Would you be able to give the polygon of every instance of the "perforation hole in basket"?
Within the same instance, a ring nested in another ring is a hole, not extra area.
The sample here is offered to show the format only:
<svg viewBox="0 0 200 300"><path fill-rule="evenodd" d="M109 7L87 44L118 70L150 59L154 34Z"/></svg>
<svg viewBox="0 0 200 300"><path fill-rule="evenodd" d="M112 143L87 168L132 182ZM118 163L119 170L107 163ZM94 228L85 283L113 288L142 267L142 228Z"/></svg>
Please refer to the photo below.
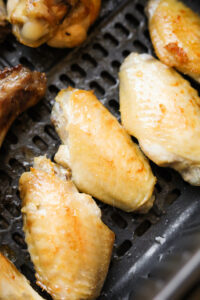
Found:
<svg viewBox="0 0 200 300"><path fill-rule="evenodd" d="M104 33L104 39L110 43L110 47L111 45L114 46L118 46L119 44L118 40L112 35L110 33L106 33L105 35Z"/></svg>
<svg viewBox="0 0 200 300"><path fill-rule="evenodd" d="M16 218L20 216L21 212L20 213L20 208L18 208L14 203L13 204L11 200L9 203L5 203L4 206L7 211L14 217L16 217Z"/></svg>
<svg viewBox="0 0 200 300"><path fill-rule="evenodd" d="M4 45L7 51L10 52L14 52L16 49L13 44L8 40L10 39L6 39L6 42L5 40Z"/></svg>
<svg viewBox="0 0 200 300"><path fill-rule="evenodd" d="M98 43L96 43L93 45L93 49L98 51L98 53L99 53L104 57L108 56L108 52L103 46Z"/></svg>
<svg viewBox="0 0 200 300"><path fill-rule="evenodd" d="M117 255L120 257L124 256L132 246L132 242L129 240L125 240L116 250Z"/></svg>
<svg viewBox="0 0 200 300"><path fill-rule="evenodd" d="M104 80L105 82L111 85L115 85L116 83L116 81L114 77L106 71L103 71L101 74L101 76Z"/></svg>
<svg viewBox="0 0 200 300"><path fill-rule="evenodd" d="M140 22L136 17L129 13L128 12L125 16L125 18L128 22L128 23L134 27L134 28L138 26L140 23Z"/></svg>
<svg viewBox="0 0 200 300"><path fill-rule="evenodd" d="M130 53L130 51L128 50L124 50L122 53L123 57L126 58Z"/></svg>
<svg viewBox="0 0 200 300"><path fill-rule="evenodd" d="M63 75L60 75L60 78L61 82L62 82L68 86L75 87L75 84L73 80L65 74L61 74Z"/></svg>
<svg viewBox="0 0 200 300"><path fill-rule="evenodd" d="M20 173L24 171L25 169L21 163L17 160L15 158L11 158L9 161L9 165L11 166L14 171L16 171L16 170L20 172Z"/></svg>
<svg viewBox="0 0 200 300"><path fill-rule="evenodd" d="M168 193L168 194L165 199L165 201L166 201L168 205L170 205L181 195L181 191L180 190L176 188L177 189L175 189Z"/></svg>
<svg viewBox="0 0 200 300"><path fill-rule="evenodd" d="M139 11L143 16L144 14L144 6L142 4L138 3L137 2L136 6L135 6L137 11Z"/></svg>
<svg viewBox="0 0 200 300"><path fill-rule="evenodd" d="M156 191L159 193L163 190L162 189L161 185L157 182L155 186Z"/></svg>
<svg viewBox="0 0 200 300"><path fill-rule="evenodd" d="M139 237L140 237L145 233L146 233L151 226L152 225L150 221L148 220L144 220L135 230L134 234Z"/></svg>
<svg viewBox="0 0 200 300"><path fill-rule="evenodd" d="M59 91L60 91L58 87L52 84L48 87L48 88L50 92L53 96L56 96Z"/></svg>
<svg viewBox="0 0 200 300"><path fill-rule="evenodd" d="M142 43L138 40L135 40L133 43L134 49L139 53L143 53L148 52L148 48Z"/></svg>
<svg viewBox="0 0 200 300"><path fill-rule="evenodd" d="M144 30L144 36L150 41L151 40L149 30Z"/></svg>
<svg viewBox="0 0 200 300"><path fill-rule="evenodd" d="M89 63L94 67L98 66L97 65L97 63L95 59L89 54L86 53L82 55L82 59Z"/></svg>
<svg viewBox="0 0 200 300"><path fill-rule="evenodd" d="M8 228L9 224L6 219L2 216L0 214L0 230L4 230Z"/></svg>
<svg viewBox="0 0 200 300"><path fill-rule="evenodd" d="M41 112L40 114L39 110L34 107L33 107L27 111L28 116L32 119L32 121L36 122L40 121L41 117Z"/></svg>
<svg viewBox="0 0 200 300"><path fill-rule="evenodd" d="M77 64L73 64L71 67L71 72L72 70L75 74L76 72L76 76L79 75L81 77L85 77L86 76L86 72Z"/></svg>
<svg viewBox="0 0 200 300"><path fill-rule="evenodd" d="M120 214L115 212L111 214L111 218L115 225L116 224L119 228L124 229L128 226L126 225L128 225L126 220L121 216L120 215Z"/></svg>
<svg viewBox="0 0 200 300"><path fill-rule="evenodd" d="M110 101L108 102L110 107L116 112L119 113L119 103L114 99L110 99L112 100L108 100Z"/></svg>
<svg viewBox="0 0 200 300"><path fill-rule="evenodd" d="M46 143L47 142L42 141L44 140L42 139L38 136L36 136L33 138L33 142L40 150L44 151L47 150L48 146Z"/></svg>
<svg viewBox="0 0 200 300"><path fill-rule="evenodd" d="M101 96L105 94L105 91L103 87L99 85L96 81L92 81L90 84L90 88L93 89L94 89L95 93L96 91L97 96Z"/></svg>
<svg viewBox="0 0 200 300"><path fill-rule="evenodd" d="M19 60L20 63L30 69L33 70L36 68L34 66L26 57L22 56Z"/></svg>
<svg viewBox="0 0 200 300"><path fill-rule="evenodd" d="M113 68L116 69L117 73L119 71L120 65L121 65L119 61L115 60L113 62L112 60L112 64L111 62Z"/></svg>
<svg viewBox="0 0 200 300"><path fill-rule="evenodd" d="M45 131L53 140L57 140L58 138L56 133L53 127L54 126L48 125L46 125L44 129Z"/></svg>
<svg viewBox="0 0 200 300"><path fill-rule="evenodd" d="M115 26L115 28L118 34L120 34L120 35L128 37L130 33L128 29L123 25L120 23L116 23Z"/></svg>
<svg viewBox="0 0 200 300"><path fill-rule="evenodd" d="M10 130L9 130L7 134L6 139L12 144L17 144L18 143L18 139L16 135Z"/></svg>
<svg viewBox="0 0 200 300"><path fill-rule="evenodd" d="M14 233L12 236L14 241L15 241L17 245L21 247L22 249L26 249L27 247L23 237L22 238L21 234L17 233Z"/></svg>

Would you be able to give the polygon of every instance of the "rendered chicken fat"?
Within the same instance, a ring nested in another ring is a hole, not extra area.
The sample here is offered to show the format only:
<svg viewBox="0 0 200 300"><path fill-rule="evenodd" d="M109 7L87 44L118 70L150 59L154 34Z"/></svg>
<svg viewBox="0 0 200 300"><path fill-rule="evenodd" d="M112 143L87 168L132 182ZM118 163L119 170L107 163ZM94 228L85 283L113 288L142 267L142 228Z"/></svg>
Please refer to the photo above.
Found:
<svg viewBox="0 0 200 300"><path fill-rule="evenodd" d="M99 295L108 271L114 240L114 234L101 220L101 212L93 199L88 195L79 193L70 179L70 172L62 167L52 163L51 161L44 157L39 157L34 160L34 166L28 173L24 173L20 179L20 193L22 200L22 207L25 237L31 257L35 267L37 280L37 284L50 293L54 300L83 300L96 299Z"/></svg>
<svg viewBox="0 0 200 300"><path fill-rule="evenodd" d="M149 26L151 38L155 49L155 51L160 60L169 66L177 68L180 71L190 76L197 81L200 82L200 16L198 15L180 1L174 0L149 0L147 8L147 12L149 19Z"/></svg>
<svg viewBox="0 0 200 300"><path fill-rule="evenodd" d="M141 152L136 144L133 143L130 137L110 112L100 103L92 92L82 90L78 90L69 88L60 92L56 98L56 102L52 112L52 120L63 143L56 154L55 159L57 162L65 167L70 167L72 171L72 179L80 191L87 193L106 203L120 208L126 211L140 210L141 212L145 212L149 210L153 204L154 196L152 196L156 180L151 171L150 165Z"/></svg>
<svg viewBox="0 0 200 300"><path fill-rule="evenodd" d="M29 284L28 280L23 276L9 260L0 253L0 299L3 300L42 300L43 298L36 293Z"/></svg>
<svg viewBox="0 0 200 300"><path fill-rule="evenodd" d="M157 164L161 166L169 166L179 171L185 180L194 185L200 185L200 100L197 91L191 87L190 83L175 71L147 54L139 55L132 52L126 59L122 65L120 71L120 107L122 122L128 133L136 137L138 140L142 149L147 156Z"/></svg>

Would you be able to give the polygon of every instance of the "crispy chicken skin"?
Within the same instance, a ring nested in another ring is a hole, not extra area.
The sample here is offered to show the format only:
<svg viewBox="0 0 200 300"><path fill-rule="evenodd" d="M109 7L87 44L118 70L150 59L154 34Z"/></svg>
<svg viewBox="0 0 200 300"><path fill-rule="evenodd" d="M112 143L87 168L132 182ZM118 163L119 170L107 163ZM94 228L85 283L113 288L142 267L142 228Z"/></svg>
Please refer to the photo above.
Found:
<svg viewBox="0 0 200 300"><path fill-rule="evenodd" d="M179 1L175 0L150 0L147 7L147 12L149 19L149 26L151 38L157 55L161 61L171 67L175 67L178 70L190 76L197 81L200 82L200 16L198 15Z"/></svg>
<svg viewBox="0 0 200 300"><path fill-rule="evenodd" d="M31 47L37 47L46 42L53 47L73 47L82 43L86 38L88 29L90 26L96 19L99 13L101 0L56 0L8 0L7 4L8 16L9 20L13 26L13 32L21 43Z"/></svg>
<svg viewBox="0 0 200 300"><path fill-rule="evenodd" d="M1 130L0 137L0 146L9 128L18 115L30 107L34 105L44 96L46 89L46 78L45 74L35 71L33 72L26 68L21 65L11 68L6 68L2 71L0 71L0 126Z"/></svg>
<svg viewBox="0 0 200 300"><path fill-rule="evenodd" d="M34 166L28 173L24 173L20 179L20 192L22 200L22 208L24 224L24 229L26 240L30 254L36 270L37 284L50 293L54 300L72 300L97 299L105 279L109 266L114 240L114 234L101 220L101 212L92 198L88 195L79 193L70 179L70 175L67 170L53 163L45 157L37 157L34 162Z"/></svg>
<svg viewBox="0 0 200 300"><path fill-rule="evenodd" d="M196 90L191 87L190 83L186 80L174 70L147 54L139 54L131 53L122 64L119 76L120 78L120 107L122 123L128 132L139 140L140 145L145 154L158 165L171 167L179 171L185 181L193 185L200 185L200 99Z"/></svg>
<svg viewBox="0 0 200 300"><path fill-rule="evenodd" d="M52 120L63 143L56 154L55 159L58 163L72 170L72 178L79 190L89 194L108 204L118 207L128 212L138 210L145 212L152 206L154 198L152 195L156 180L151 171L150 165L139 149L137 145L133 143L130 137L118 122L102 104L97 99L93 92L69 88L61 91L57 96L55 105L52 112Z"/></svg>
<svg viewBox="0 0 200 300"><path fill-rule="evenodd" d="M4 0L0 0L0 42L3 42L6 36L10 31L7 20L6 10L5 5L3 1Z"/></svg>
<svg viewBox="0 0 200 300"><path fill-rule="evenodd" d="M29 284L28 280L24 277L8 259L0 253L0 300L42 300L43 298L36 293Z"/></svg>

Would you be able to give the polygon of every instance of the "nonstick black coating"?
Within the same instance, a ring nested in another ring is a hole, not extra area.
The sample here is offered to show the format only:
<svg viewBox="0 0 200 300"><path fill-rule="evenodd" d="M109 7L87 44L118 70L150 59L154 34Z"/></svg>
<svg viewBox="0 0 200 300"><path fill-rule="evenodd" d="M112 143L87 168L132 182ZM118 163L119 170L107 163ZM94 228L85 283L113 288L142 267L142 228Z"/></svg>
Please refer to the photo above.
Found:
<svg viewBox="0 0 200 300"><path fill-rule="evenodd" d="M18 184L19 177L24 171L28 171L35 156L46 154L52 159L60 143L59 139L50 121L50 113L54 98L58 91L70 85L78 88L93 89L98 97L107 108L120 120L118 98L118 76L119 66L127 55L132 51L153 53L152 47L149 36L146 17L144 13L145 0L138 1L102 0L102 9L100 18L90 31L87 41L79 48L72 50L62 49L53 49L45 45L36 49L32 49L19 44L13 36L9 36L1 48L0 63L1 67L22 63L30 68L46 72L48 79L48 90L45 99L18 118L9 131L0 152L0 250L7 255L30 281L33 287L46 299L52 298L40 290L35 283L33 267L24 241ZM159 178L156 187L156 200L153 209L146 215L129 214L96 201L102 210L103 221L116 233L116 238L110 270L99 300L153 299L153 291L156 291L155 284L159 283L160 288L164 287L165 282L160 273L151 278L151 271L155 266L160 265L171 252L180 255L185 251L175 248L181 235L186 240L194 230L199 231L200 197L200 188L193 187L184 182L176 172L170 169L160 168L152 164L153 172ZM152 295L148 290L140 299L137 295L138 288L150 281L152 288L150 288ZM199 1L189 1L185 1L196 10L200 8ZM194 249L199 247L198 238ZM175 269L180 268L174 263Z"/></svg>

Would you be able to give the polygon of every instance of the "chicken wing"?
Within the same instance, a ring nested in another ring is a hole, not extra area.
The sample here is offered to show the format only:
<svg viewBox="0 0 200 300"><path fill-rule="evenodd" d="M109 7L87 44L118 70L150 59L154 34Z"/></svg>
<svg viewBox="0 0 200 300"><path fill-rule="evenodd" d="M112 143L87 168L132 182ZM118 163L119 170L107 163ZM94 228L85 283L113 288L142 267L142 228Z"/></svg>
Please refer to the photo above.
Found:
<svg viewBox="0 0 200 300"><path fill-rule="evenodd" d="M169 66L177 68L180 71L190 76L197 81L200 82L200 16L198 15L178 0L150 0L147 7L147 13L149 17L149 26L151 38L155 49L155 51L160 60Z"/></svg>
<svg viewBox="0 0 200 300"><path fill-rule="evenodd" d="M0 136L0 147L8 130L12 123L18 115L30 107L34 105L44 96L46 88L46 77L44 73L36 72L37 71L32 72L28 69L20 65L12 68L6 68L2 71L0 71L0 129L1 127Z"/></svg>
<svg viewBox="0 0 200 300"><path fill-rule="evenodd" d="M52 120L63 143L60 147L55 157L56 161L65 167L70 167L72 171L72 178L78 189L95 197L104 202L122 209L128 211L140 210L145 212L151 207L154 199L152 196L155 180L148 162L140 151L137 145L133 143L128 135L118 122L98 100L92 92L69 88L60 92L57 97L52 113Z"/></svg>
<svg viewBox="0 0 200 300"><path fill-rule="evenodd" d="M78 45L84 41L87 35L87 31L89 27L96 19L99 13L101 0L56 0L8 0L7 7L9 20L13 26L13 32L21 43L31 47L37 47L46 42L53 47L73 47Z"/></svg>
<svg viewBox="0 0 200 300"><path fill-rule="evenodd" d="M53 163L45 157L40 157L35 159L34 166L31 171L22 175L20 179L20 192L22 200L22 208L24 224L24 229L29 251L36 270L37 284L50 293L54 300L66 300L95 299L99 294L105 279L108 269L110 261L114 239L114 234L101 220L101 214L100 210L92 198L88 195L79 193L70 179L70 175L67 170Z"/></svg>
<svg viewBox="0 0 200 300"><path fill-rule="evenodd" d="M0 300L42 300L43 298L36 293L29 284L28 280L23 276L9 260L0 253Z"/></svg>
<svg viewBox="0 0 200 300"><path fill-rule="evenodd" d="M0 42L3 42L7 34L10 32L7 20L5 5L3 1L4 0L0 0Z"/></svg>
<svg viewBox="0 0 200 300"><path fill-rule="evenodd" d="M185 181L193 185L200 185L200 99L196 90L192 88L189 82L179 75L176 71L160 62L149 55L145 54L140 55L133 53L128 56L122 65L119 76L120 78L120 106L122 123L129 133L137 138L144 153L157 164L161 166L168 166L173 168L180 172Z"/></svg>

